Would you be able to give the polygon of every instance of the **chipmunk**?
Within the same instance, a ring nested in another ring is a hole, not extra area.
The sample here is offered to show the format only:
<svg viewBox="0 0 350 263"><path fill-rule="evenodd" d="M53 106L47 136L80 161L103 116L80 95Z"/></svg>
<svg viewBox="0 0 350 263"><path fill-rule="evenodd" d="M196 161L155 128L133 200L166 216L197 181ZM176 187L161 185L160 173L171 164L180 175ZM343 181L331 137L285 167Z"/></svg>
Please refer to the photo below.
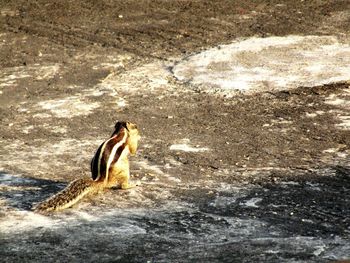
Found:
<svg viewBox="0 0 350 263"><path fill-rule="evenodd" d="M110 138L103 142L99 147L91 161L91 167L92 179L86 178L77 179L71 182L65 189L34 207L34 211L38 212L62 210L72 206L85 196L98 193L105 189L120 185L121 189L128 189L140 185L130 183L129 180L130 175L129 170L128 154L135 155L138 147L138 142L141 137L135 124L128 122L117 122L115 125L115 129Z"/></svg>

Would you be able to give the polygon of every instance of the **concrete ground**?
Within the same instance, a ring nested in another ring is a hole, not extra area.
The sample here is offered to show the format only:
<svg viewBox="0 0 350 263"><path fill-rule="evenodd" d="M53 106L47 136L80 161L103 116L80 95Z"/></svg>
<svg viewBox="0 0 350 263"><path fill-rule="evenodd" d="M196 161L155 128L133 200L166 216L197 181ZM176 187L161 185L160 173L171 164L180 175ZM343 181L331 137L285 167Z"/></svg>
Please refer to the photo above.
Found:
<svg viewBox="0 0 350 263"><path fill-rule="evenodd" d="M45 0L32 2L17 0L0 2L0 157L0 253L2 262L301 262L327 262L350 259L350 115L350 30L350 5L348 1L168 1L61 1L57 3ZM62 189L73 179L90 176L90 161L99 144L110 136L115 120L131 120L140 126L142 139L137 156L130 158L132 179L142 181L142 186L125 191L114 189L86 199L75 206L62 212L45 215L33 213L30 207Z"/></svg>

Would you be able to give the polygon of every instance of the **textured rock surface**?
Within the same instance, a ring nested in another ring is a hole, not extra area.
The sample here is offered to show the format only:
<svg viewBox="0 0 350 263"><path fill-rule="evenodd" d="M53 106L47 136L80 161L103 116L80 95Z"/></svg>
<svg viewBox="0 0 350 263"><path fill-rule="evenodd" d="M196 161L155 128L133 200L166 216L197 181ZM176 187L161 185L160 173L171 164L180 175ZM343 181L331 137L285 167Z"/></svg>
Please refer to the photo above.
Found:
<svg viewBox="0 0 350 263"><path fill-rule="evenodd" d="M271 90L265 89L249 94L221 89L176 76L176 66L205 50L238 41L271 37L327 36L338 43L349 44L349 1L313 1L276 3L272 1L122 1L62 1L58 3L43 0L33 1L1 1L0 22L0 245L1 262L116 262L325 262L350 258L350 199L350 134L349 121L350 103L349 80L323 85L303 87L297 82ZM57 192L77 177L89 176L89 162L98 145L111 134L114 123L117 119L132 120L140 126L143 137L138 155L130 159L133 179L142 181L141 187L125 191L115 189L85 200L73 208L52 215L38 215L29 211L32 205ZM277 57L266 58L271 66ZM214 71L226 65L217 63Z"/></svg>

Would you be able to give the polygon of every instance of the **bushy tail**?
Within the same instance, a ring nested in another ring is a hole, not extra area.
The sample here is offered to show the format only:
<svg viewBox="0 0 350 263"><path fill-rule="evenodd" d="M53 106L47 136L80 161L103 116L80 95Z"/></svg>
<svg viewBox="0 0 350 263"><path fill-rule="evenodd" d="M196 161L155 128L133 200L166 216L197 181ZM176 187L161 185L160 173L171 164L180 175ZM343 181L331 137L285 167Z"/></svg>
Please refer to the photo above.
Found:
<svg viewBox="0 0 350 263"><path fill-rule="evenodd" d="M34 207L34 212L56 211L65 209L72 206L85 196L91 194L98 192L102 187L101 183L97 182L90 179L77 179L72 182L64 189L48 199L40 203Z"/></svg>

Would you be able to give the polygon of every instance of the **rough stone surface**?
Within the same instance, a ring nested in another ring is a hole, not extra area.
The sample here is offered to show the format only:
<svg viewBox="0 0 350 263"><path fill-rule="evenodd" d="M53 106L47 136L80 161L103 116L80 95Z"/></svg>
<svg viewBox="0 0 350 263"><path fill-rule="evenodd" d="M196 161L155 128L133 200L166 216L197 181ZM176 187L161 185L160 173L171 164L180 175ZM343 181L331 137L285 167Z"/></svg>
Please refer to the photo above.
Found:
<svg viewBox="0 0 350 263"><path fill-rule="evenodd" d="M2 262L274 262L325 262L350 259L350 156L350 97L349 80L305 87L297 85L249 94L233 91L229 94L205 84L200 85L174 76L174 65L206 50L237 41L255 38L298 36L327 36L349 46L350 32L350 6L349 1L224 1L37 1L5 1L0 2L0 252ZM31 212L32 205L43 200L63 188L76 177L89 177L89 162L99 144L109 136L116 120L128 120L138 123L143 137L138 155L130 160L133 179L143 182L140 187L124 191L114 189L83 201L71 209L55 214L41 215Z"/></svg>

